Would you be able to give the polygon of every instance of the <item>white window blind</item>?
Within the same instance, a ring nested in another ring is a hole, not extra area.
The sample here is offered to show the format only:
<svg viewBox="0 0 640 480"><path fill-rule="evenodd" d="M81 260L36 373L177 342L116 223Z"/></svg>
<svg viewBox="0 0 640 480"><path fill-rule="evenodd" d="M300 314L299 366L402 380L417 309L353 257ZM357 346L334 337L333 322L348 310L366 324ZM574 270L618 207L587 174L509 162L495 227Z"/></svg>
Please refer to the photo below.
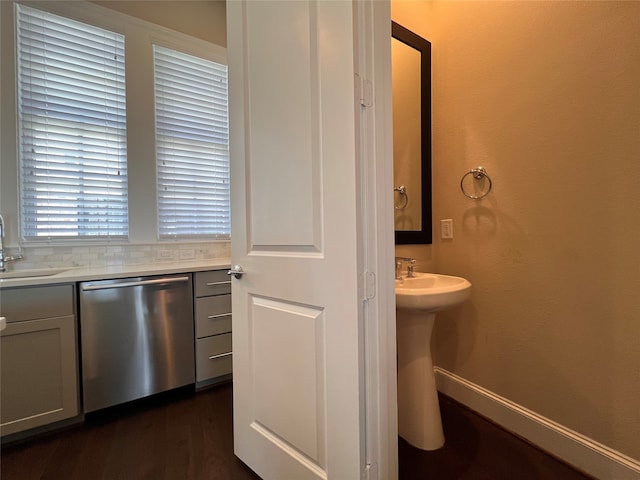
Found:
<svg viewBox="0 0 640 480"><path fill-rule="evenodd" d="M21 219L22 235L25 240L39 240L69 238L122 238L128 235L124 44L123 35L17 4L18 91L21 179Z"/></svg>
<svg viewBox="0 0 640 480"><path fill-rule="evenodd" d="M161 239L199 237L205 236L223 238L230 238L230 200L229 179L227 66L156 45L154 49L155 73L156 145L159 236Z"/></svg>

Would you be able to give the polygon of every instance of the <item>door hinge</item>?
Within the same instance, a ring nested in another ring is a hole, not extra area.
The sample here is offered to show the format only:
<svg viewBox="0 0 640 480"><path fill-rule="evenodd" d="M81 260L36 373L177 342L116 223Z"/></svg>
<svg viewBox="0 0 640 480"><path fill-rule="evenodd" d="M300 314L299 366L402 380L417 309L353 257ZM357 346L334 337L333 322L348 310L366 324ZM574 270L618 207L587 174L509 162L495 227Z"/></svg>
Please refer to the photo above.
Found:
<svg viewBox="0 0 640 480"><path fill-rule="evenodd" d="M364 276L364 294L365 300L373 299L376 295L376 277L374 272L365 271Z"/></svg>
<svg viewBox="0 0 640 480"><path fill-rule="evenodd" d="M356 74L360 105L366 107L371 107L373 104L373 86L371 81L363 77Z"/></svg>
<svg viewBox="0 0 640 480"><path fill-rule="evenodd" d="M367 464L362 472L361 479L362 480L377 480L378 478L378 474L377 465L375 464Z"/></svg>

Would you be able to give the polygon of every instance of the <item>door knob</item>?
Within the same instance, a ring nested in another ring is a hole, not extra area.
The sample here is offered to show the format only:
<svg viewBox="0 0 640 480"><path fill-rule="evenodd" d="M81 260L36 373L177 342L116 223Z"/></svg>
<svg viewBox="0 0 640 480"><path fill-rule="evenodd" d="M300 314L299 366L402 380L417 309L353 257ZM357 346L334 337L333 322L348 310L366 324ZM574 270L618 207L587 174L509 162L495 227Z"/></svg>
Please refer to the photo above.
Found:
<svg viewBox="0 0 640 480"><path fill-rule="evenodd" d="M233 275L236 279L240 279L245 272L243 270L241 266L236 264L231 267L231 268L227 273L229 276Z"/></svg>

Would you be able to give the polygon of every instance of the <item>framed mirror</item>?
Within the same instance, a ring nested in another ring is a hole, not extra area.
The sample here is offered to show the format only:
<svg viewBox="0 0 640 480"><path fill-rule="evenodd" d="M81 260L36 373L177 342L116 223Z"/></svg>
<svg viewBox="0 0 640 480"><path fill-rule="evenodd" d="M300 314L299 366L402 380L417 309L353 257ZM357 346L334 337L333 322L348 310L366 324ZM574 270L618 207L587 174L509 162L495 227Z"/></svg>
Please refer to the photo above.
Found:
<svg viewBox="0 0 640 480"><path fill-rule="evenodd" d="M392 22L392 71L393 127L395 238L396 244L432 244L431 168L431 43L397 23Z"/></svg>

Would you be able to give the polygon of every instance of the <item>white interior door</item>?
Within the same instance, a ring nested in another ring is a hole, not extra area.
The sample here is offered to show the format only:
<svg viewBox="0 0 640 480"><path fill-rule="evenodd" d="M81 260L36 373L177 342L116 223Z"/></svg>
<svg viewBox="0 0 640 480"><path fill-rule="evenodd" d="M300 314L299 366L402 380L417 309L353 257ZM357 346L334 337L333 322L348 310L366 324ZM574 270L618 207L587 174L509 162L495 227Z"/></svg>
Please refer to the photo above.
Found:
<svg viewBox="0 0 640 480"><path fill-rule="evenodd" d="M354 79L354 13L351 1L299 1L233 1L227 3L232 181L232 262L240 264L246 273L242 278L233 280L234 417L235 454L266 480L359 479L365 461L364 442L362 317L358 290L357 143Z"/></svg>

